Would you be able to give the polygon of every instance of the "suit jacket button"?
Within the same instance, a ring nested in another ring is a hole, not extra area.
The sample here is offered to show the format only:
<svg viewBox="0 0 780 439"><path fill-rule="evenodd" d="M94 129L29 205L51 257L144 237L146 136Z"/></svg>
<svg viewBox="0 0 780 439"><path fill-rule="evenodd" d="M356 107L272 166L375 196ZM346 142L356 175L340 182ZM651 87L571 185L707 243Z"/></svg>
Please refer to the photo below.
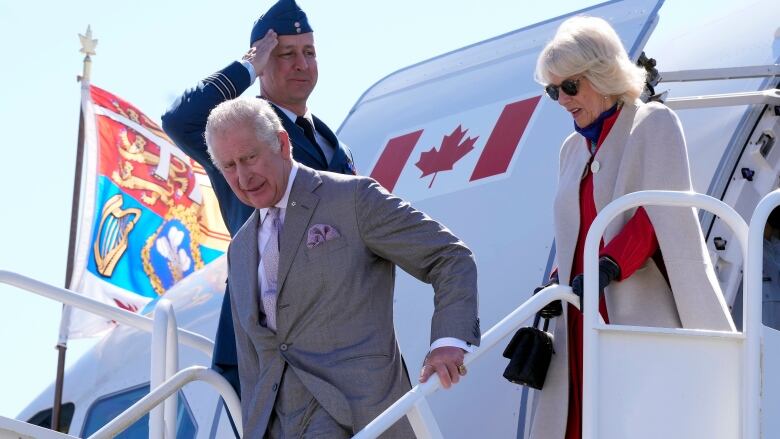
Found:
<svg viewBox="0 0 780 439"><path fill-rule="evenodd" d="M278 388L278 384L275 383L274 385L273 383L272 390L273 391L275 392Z"/></svg>
<svg viewBox="0 0 780 439"><path fill-rule="evenodd" d="M288 345L284 343L282 343L279 347L282 352L283 350L283 352L288 350Z"/></svg>

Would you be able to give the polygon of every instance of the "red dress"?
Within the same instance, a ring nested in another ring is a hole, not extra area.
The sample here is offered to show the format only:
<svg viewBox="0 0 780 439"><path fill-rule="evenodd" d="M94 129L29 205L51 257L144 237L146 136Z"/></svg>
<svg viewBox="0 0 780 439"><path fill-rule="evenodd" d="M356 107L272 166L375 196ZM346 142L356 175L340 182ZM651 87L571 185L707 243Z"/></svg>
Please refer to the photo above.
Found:
<svg viewBox="0 0 780 439"><path fill-rule="evenodd" d="M644 208L640 207L619 233L605 247L602 239L600 247L600 256L607 255L617 263L621 272L620 280L627 278L646 262L658 250L658 243L651 223ZM582 403L583 325L581 312L572 305L568 305L568 329L569 367L570 384L566 439L582 439ZM580 228L572 266L570 283L575 276L583 272L584 246L587 233L597 214L593 193L593 175L590 170L590 161L580 187ZM595 151L600 147L621 111L617 111L604 120L602 130ZM609 323L605 300L600 300L599 309L605 321ZM587 143L582 147L588 147Z"/></svg>

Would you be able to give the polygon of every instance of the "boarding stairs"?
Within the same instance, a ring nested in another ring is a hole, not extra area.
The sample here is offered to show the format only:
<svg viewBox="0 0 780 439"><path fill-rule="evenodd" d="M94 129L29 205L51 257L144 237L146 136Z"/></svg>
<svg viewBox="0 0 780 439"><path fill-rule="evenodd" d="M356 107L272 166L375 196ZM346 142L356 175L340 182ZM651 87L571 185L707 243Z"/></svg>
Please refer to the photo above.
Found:
<svg viewBox="0 0 780 439"><path fill-rule="evenodd" d="M241 411L238 396L226 379L213 370L203 366L193 366L179 370L178 355L179 342L203 352L210 358L213 350L213 342L202 335L179 328L170 302L166 299L160 299L151 318L111 306L68 290L52 286L19 274L0 270L0 282L46 297L72 307L76 307L152 334L150 382L150 393L138 401L89 437L89 439L104 439L113 438L149 412L149 437L153 439L176 438L176 422L177 394L182 387L193 381L201 381L209 384L221 395L228 411L235 421L237 429L241 433ZM0 439L59 439L76 437L0 416Z"/></svg>
<svg viewBox="0 0 780 439"><path fill-rule="evenodd" d="M780 189L763 198L753 213L750 226L728 205L712 197L688 192L646 191L630 194L612 202L597 216L586 238L585 251L585 273L597 273L598 243L609 222L621 212L642 205L692 206L714 213L730 227L739 243L745 264L742 332L660 328L604 324L598 316L596 276L585 276L583 439L658 438L720 439L780 437L780 420L771 419L770 413L780 413L780 382L764 371L780 370L780 333L761 324L761 305L763 229L770 212L780 204ZM150 411L149 429L151 438L175 438L176 393L187 383L198 380L211 384L222 396L240 431L241 413L238 398L226 380L211 370L200 365L178 370L177 348L179 341L211 355L212 341L197 334L178 328L171 304L164 299L157 305L153 319L109 306L64 289L54 287L14 273L0 270L0 281L63 303L81 308L152 333L153 339L150 393L90 437L96 439L113 437ZM414 387L355 436L360 439L375 438L404 416L408 418L418 438L443 438L426 398L442 387L436 374L428 382ZM484 334L479 349L465 356L464 363L469 366L490 349L503 348L501 342L532 318L537 311L551 301L562 300L579 307L579 300L566 285L554 285L533 296ZM13 438L61 439L75 437L0 416L0 439Z"/></svg>
<svg viewBox="0 0 780 439"><path fill-rule="evenodd" d="M643 205L691 206L714 213L730 227L739 243L746 269L743 287L743 328L741 332L646 327L604 324L598 313L597 275L585 275L583 439L641 439L674 438L701 439L766 439L780 437L780 422L770 414L780 413L780 386L770 371L780 370L780 332L762 325L762 259L764 226L771 210L780 204L780 190L776 190L762 199L753 213L750 227L729 205L707 195L669 191L645 191L629 194L611 203L600 212L590 229L585 244L585 273L598 273L598 245L609 222L623 211ZM426 383L417 385L354 437L362 439L376 438L403 416L407 416L418 438L443 438L425 399L442 386L435 375ZM484 334L479 349L465 357L464 363L468 365L504 340L545 305L554 300L563 300L579 307L579 301L568 286L554 285L539 292Z"/></svg>

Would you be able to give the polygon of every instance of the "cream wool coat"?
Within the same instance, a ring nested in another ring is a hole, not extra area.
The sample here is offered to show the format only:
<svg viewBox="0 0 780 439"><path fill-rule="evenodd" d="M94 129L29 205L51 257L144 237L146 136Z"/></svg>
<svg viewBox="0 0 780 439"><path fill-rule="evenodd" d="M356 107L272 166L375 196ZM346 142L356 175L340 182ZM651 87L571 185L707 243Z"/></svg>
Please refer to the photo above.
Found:
<svg viewBox="0 0 780 439"><path fill-rule="evenodd" d="M644 206L655 230L671 286L671 290L652 258L623 282L613 282L604 290L610 323L657 327L735 330L734 326L707 253L696 210L691 208ZM644 104L638 101L623 107L609 134L594 156L601 166L594 176L594 198L597 211L601 211L608 203L626 194L643 190L692 190L686 145L679 119L671 110L659 103ZM559 185L554 205L557 269L562 284L570 280L573 260L579 229L579 191L581 179L590 156L585 138L573 132L561 147ZM555 331L555 351L543 390L539 394L531 431L533 439L560 439L565 435L568 406L569 385L566 310L564 306L564 315L557 319ZM635 213L634 208L618 216L608 227L603 242L608 243Z"/></svg>

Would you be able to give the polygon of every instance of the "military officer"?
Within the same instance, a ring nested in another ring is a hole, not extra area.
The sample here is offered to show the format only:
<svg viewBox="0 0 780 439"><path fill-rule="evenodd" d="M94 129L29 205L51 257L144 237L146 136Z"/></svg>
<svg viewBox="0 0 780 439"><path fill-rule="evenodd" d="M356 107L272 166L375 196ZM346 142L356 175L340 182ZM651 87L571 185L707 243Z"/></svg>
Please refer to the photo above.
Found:
<svg viewBox="0 0 780 439"><path fill-rule="evenodd" d="M221 103L238 97L259 78L261 93L259 97L271 103L293 145L293 156L296 161L314 169L349 174L356 174L350 151L326 124L311 113L306 101L317 83L318 72L313 32L305 13L293 0L279 0L255 22L251 32L250 48L239 61L233 62L225 68L207 77L185 92L162 117L163 128L177 146L205 168L219 201L221 213L231 235L235 234L255 209L240 202L210 159L204 137L206 122L210 111ZM213 367L230 381L240 395L235 342L229 295L225 292L213 357Z"/></svg>

